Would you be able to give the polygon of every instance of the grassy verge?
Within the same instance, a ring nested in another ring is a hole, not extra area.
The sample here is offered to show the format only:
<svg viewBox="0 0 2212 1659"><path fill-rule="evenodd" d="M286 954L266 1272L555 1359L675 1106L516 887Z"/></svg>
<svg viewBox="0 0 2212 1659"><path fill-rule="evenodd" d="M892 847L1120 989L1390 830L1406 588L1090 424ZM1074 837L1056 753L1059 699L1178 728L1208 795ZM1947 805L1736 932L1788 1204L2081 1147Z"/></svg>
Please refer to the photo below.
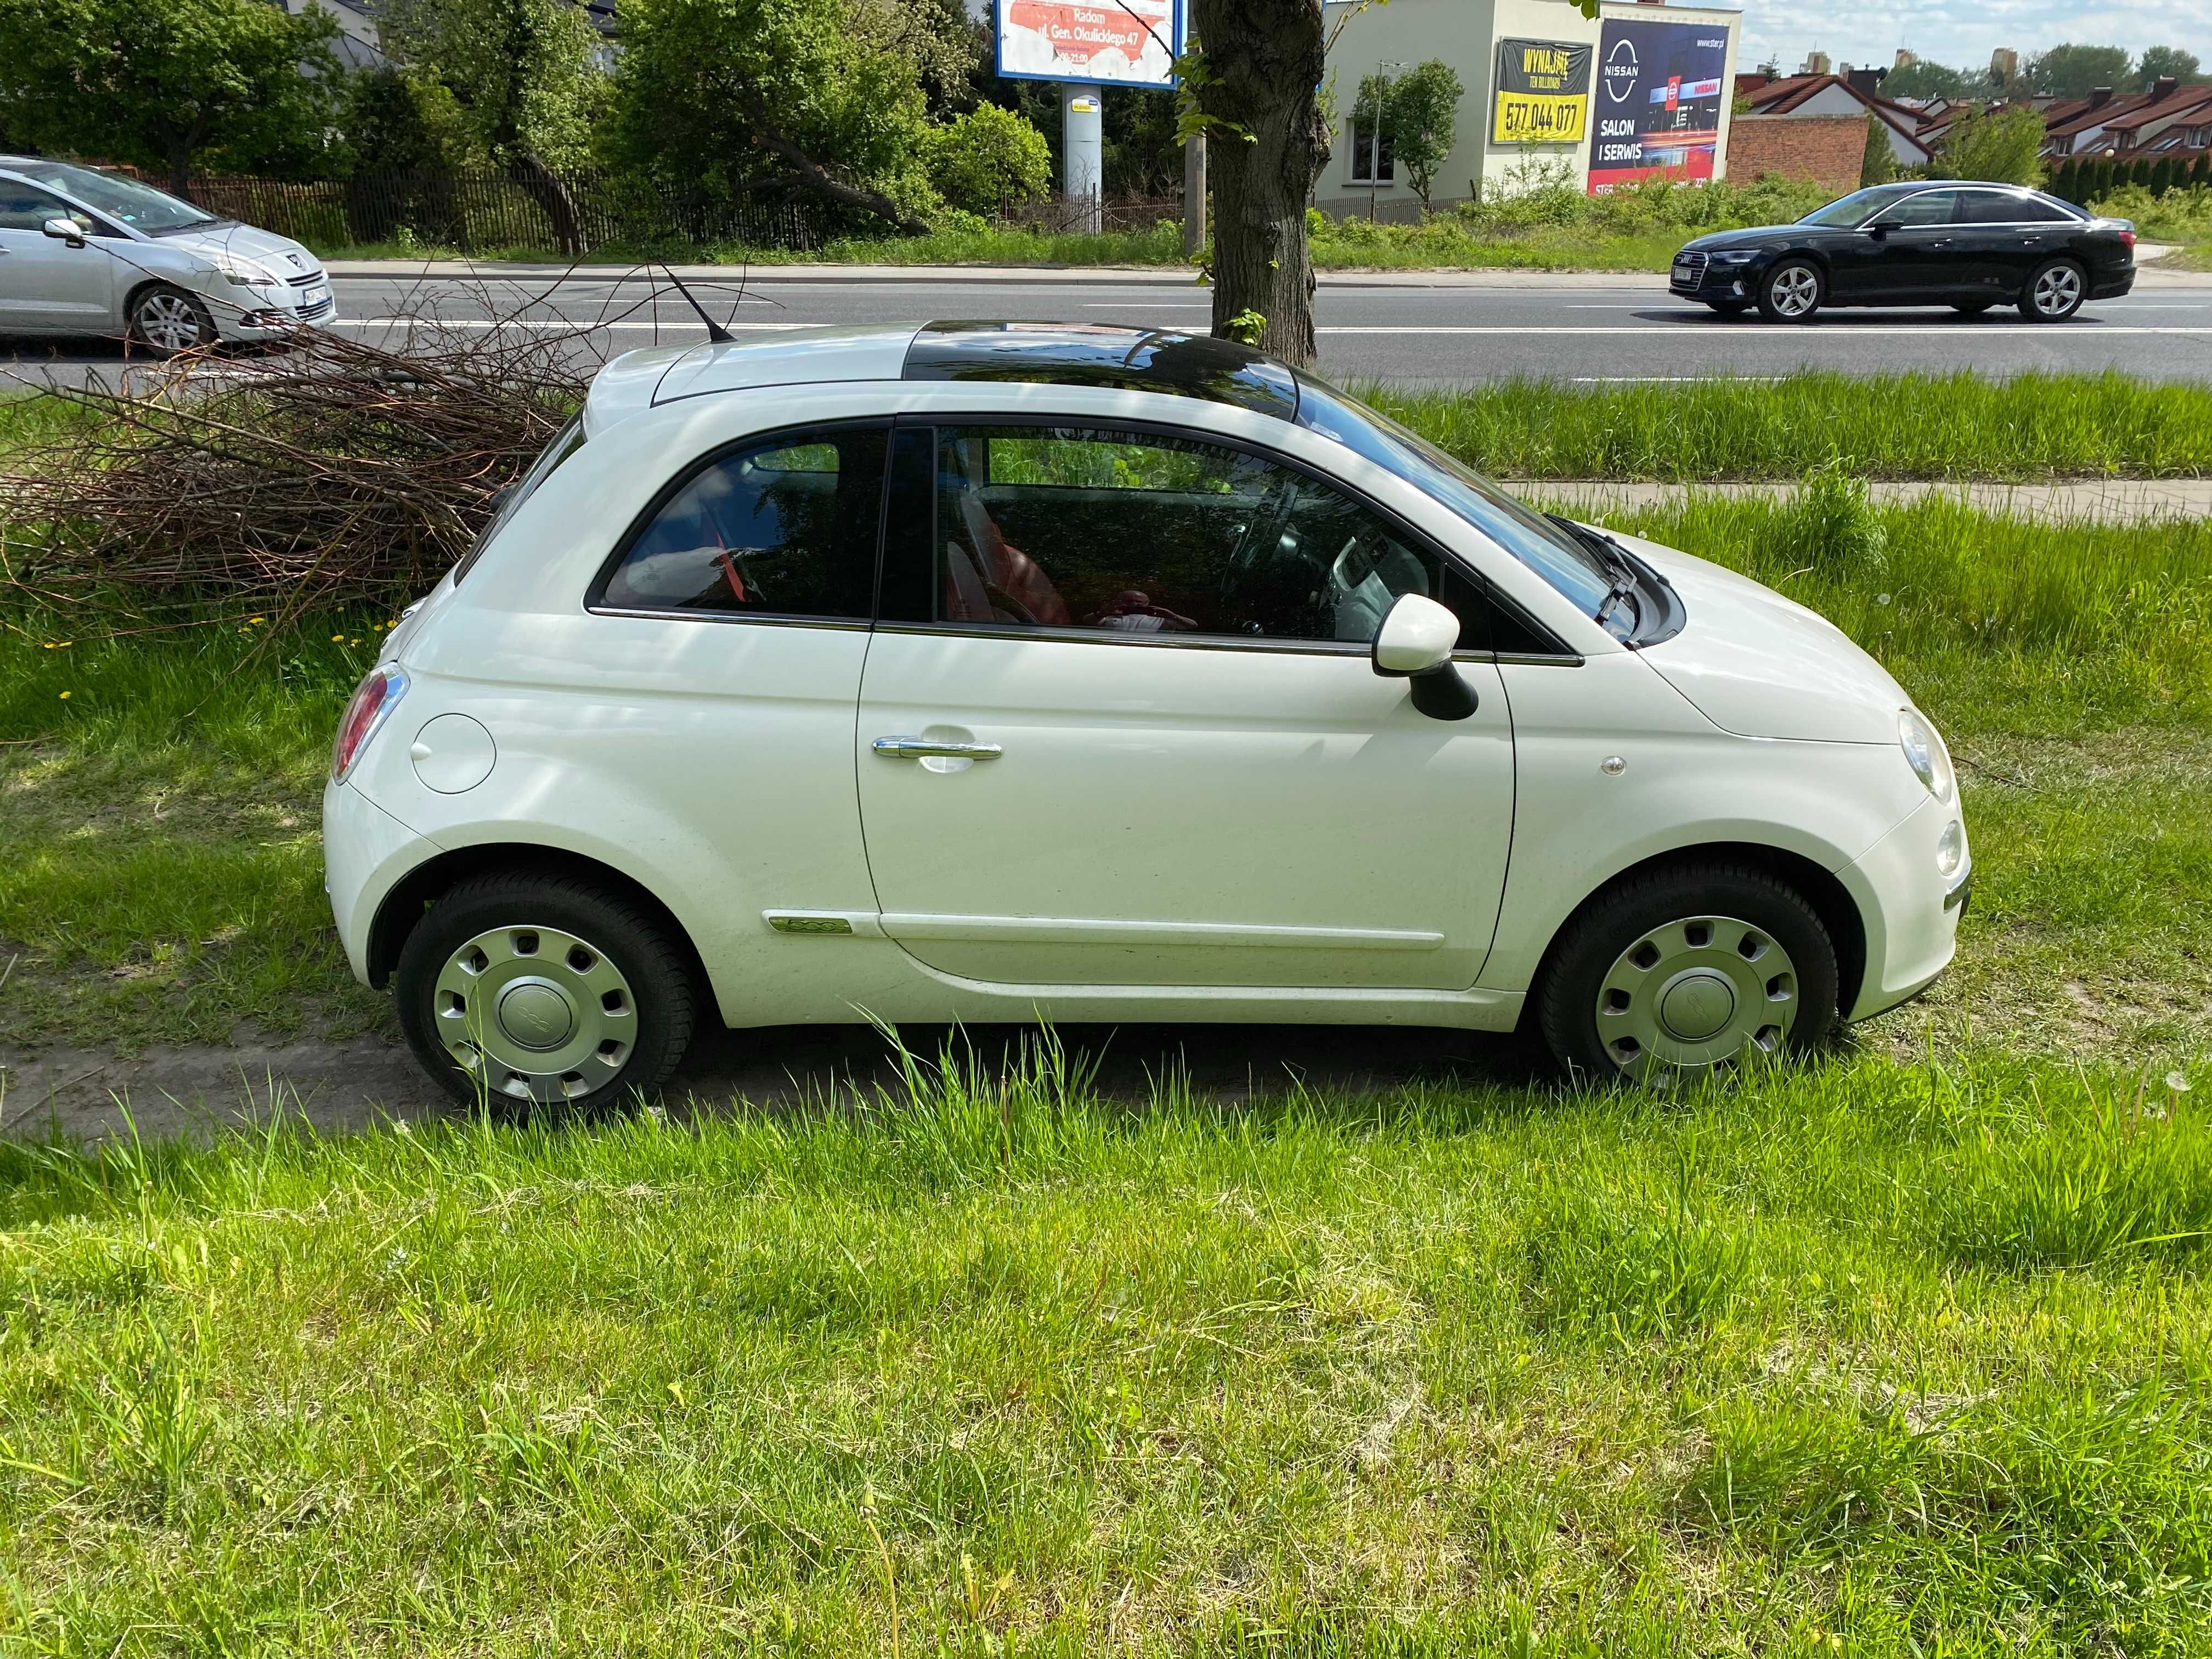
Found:
<svg viewBox="0 0 2212 1659"><path fill-rule="evenodd" d="M1801 477L1811 465L1837 457L1854 472L1875 477L2023 480L2081 476L2195 477L2212 474L2212 388L2187 383L2149 384L2118 374L2031 374L1995 382L1971 374L1862 376L1804 371L1772 382L1715 378L1686 384L1582 387L1547 380L1516 380L1437 392L1364 385L1360 394L1449 450L1496 476L1540 478L1661 479L1686 482Z"/></svg>
<svg viewBox="0 0 2212 1659"><path fill-rule="evenodd" d="M1977 1028L2039 1052L2189 1053L2212 1040L2212 980L2200 920L2212 904L2212 824L2200 805L2212 774L2212 528L2195 525L2066 529L1986 518L1946 501L1874 513L1832 475L1790 503L1697 501L1615 522L1748 571L1827 614L1889 664L1943 728L1960 757L1981 874L1960 965L1934 1003L1949 1035ZM325 744L344 696L373 651L373 626L319 627L274 644L228 633L181 641L82 641L58 649L49 623L19 617L24 629L0 637L0 950L21 957L0 994L0 1023L18 1040L108 1045L227 1039L242 1021L277 1032L358 1030L388 1017L347 977L329 932L315 830Z"/></svg>
<svg viewBox="0 0 2212 1659"><path fill-rule="evenodd" d="M199 1652L1444 1655L2185 1655L2212 1641L2212 1535L2201 1498L2212 1422L2203 1375L2212 1142L2203 1110L2155 1078L1986 1060L1921 1068L1865 1058L1668 1101L1421 1086L1376 1099L1300 1095L1217 1109L1166 1088L1149 1103L1101 1103L1048 1060L1006 1085L933 1079L862 1109L518 1131L447 1123L330 1142L289 1127L195 1151L0 1149L8 1340L0 1347L0 1629L17 1652L76 1656Z"/></svg>

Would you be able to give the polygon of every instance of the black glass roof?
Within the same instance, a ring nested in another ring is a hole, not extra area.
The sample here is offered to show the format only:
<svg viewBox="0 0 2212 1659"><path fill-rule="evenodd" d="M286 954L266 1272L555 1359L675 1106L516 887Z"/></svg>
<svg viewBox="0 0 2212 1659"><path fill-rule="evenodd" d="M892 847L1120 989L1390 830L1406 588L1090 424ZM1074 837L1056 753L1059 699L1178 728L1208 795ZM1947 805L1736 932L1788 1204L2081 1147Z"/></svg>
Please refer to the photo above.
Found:
<svg viewBox="0 0 2212 1659"><path fill-rule="evenodd" d="M902 378L1092 386L1164 393L1238 405L1288 421L1296 417L1299 385L1289 368L1248 347L1201 334L1106 325L948 320L929 323L916 335L906 356Z"/></svg>

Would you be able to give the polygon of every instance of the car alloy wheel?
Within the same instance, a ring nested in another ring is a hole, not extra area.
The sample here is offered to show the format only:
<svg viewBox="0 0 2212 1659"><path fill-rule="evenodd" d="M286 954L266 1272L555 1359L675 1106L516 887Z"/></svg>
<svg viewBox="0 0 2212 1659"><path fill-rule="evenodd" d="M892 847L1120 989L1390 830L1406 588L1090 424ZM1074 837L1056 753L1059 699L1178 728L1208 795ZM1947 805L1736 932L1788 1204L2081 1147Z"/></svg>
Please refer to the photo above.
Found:
<svg viewBox="0 0 2212 1659"><path fill-rule="evenodd" d="M1817 310L1821 301L1821 283L1819 272L1809 264L1801 261L1785 262L1771 272L1760 291L1760 310L1771 320L1797 322L1809 319Z"/></svg>
<svg viewBox="0 0 2212 1659"><path fill-rule="evenodd" d="M2085 300L2085 283L2080 268L2069 263L2060 260L2042 267L2030 280L2026 309L2039 320L2062 320L2073 315Z"/></svg>
<svg viewBox="0 0 2212 1659"><path fill-rule="evenodd" d="M203 307L189 295L176 289L161 286L149 289L134 302L131 316L131 333L143 343L161 355L173 355L206 343L213 337L213 328Z"/></svg>
<svg viewBox="0 0 2212 1659"><path fill-rule="evenodd" d="M485 1091L539 1103L581 1098L611 1081L628 1060L638 1038L637 1000L628 979L605 952L577 935L551 927L502 927L479 933L450 953L435 984L433 1006L440 1042L456 1065Z"/></svg>
<svg viewBox="0 0 2212 1659"><path fill-rule="evenodd" d="M1665 1073L1705 1071L1750 1054L1779 1054L1798 1013L1798 975L1790 955L1771 934L1733 917L1699 915L1674 921L1651 930L1620 953L1601 983L1594 1005L1597 1031L1606 1052L1625 1075L1647 1079Z"/></svg>

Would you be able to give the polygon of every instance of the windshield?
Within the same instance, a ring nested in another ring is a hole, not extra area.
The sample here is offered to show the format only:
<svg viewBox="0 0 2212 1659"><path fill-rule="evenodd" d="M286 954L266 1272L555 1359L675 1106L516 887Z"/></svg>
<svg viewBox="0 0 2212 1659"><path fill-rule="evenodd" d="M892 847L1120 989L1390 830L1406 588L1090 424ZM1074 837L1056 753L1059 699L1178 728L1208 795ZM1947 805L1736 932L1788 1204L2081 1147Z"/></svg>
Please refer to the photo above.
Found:
<svg viewBox="0 0 2212 1659"><path fill-rule="evenodd" d="M453 580L457 586L497 534L542 483L584 443L586 436L580 411L569 419L551 439L520 483L507 487L500 497L493 517L454 568Z"/></svg>
<svg viewBox="0 0 2212 1659"><path fill-rule="evenodd" d="M1595 617L1615 587L1615 576L1598 553L1447 453L1346 394L1300 372L1297 424L1338 441L1443 504L1545 580L1586 616Z"/></svg>
<svg viewBox="0 0 2212 1659"><path fill-rule="evenodd" d="M214 216L167 193L125 177L62 163L27 161L9 163L11 171L53 186L111 218L148 234L161 235L219 222Z"/></svg>
<svg viewBox="0 0 2212 1659"><path fill-rule="evenodd" d="M1826 228L1856 228L1892 203L1927 186L1923 183L1873 186L1841 198L1805 216L1796 222Z"/></svg>

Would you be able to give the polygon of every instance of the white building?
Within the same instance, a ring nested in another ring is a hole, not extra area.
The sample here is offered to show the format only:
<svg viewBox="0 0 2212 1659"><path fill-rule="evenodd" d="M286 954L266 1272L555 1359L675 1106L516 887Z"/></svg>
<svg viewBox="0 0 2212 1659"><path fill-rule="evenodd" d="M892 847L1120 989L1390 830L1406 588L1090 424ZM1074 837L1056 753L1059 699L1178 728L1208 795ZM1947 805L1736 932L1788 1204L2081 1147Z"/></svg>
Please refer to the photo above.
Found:
<svg viewBox="0 0 2212 1659"><path fill-rule="evenodd" d="M1437 205L1564 171L1593 192L1656 174L1701 179L1723 177L1741 12L1732 8L1610 0L1594 21L1568 0L1401 0L1355 10L1356 0L1337 0L1326 7L1333 41L1326 88L1335 106L1334 154L1316 185L1315 203L1326 212L1405 219L1417 215L1419 199L1401 167L1352 118L1361 82L1373 73L1399 76L1431 59L1449 64L1464 86L1455 148L1437 174L1431 197Z"/></svg>

